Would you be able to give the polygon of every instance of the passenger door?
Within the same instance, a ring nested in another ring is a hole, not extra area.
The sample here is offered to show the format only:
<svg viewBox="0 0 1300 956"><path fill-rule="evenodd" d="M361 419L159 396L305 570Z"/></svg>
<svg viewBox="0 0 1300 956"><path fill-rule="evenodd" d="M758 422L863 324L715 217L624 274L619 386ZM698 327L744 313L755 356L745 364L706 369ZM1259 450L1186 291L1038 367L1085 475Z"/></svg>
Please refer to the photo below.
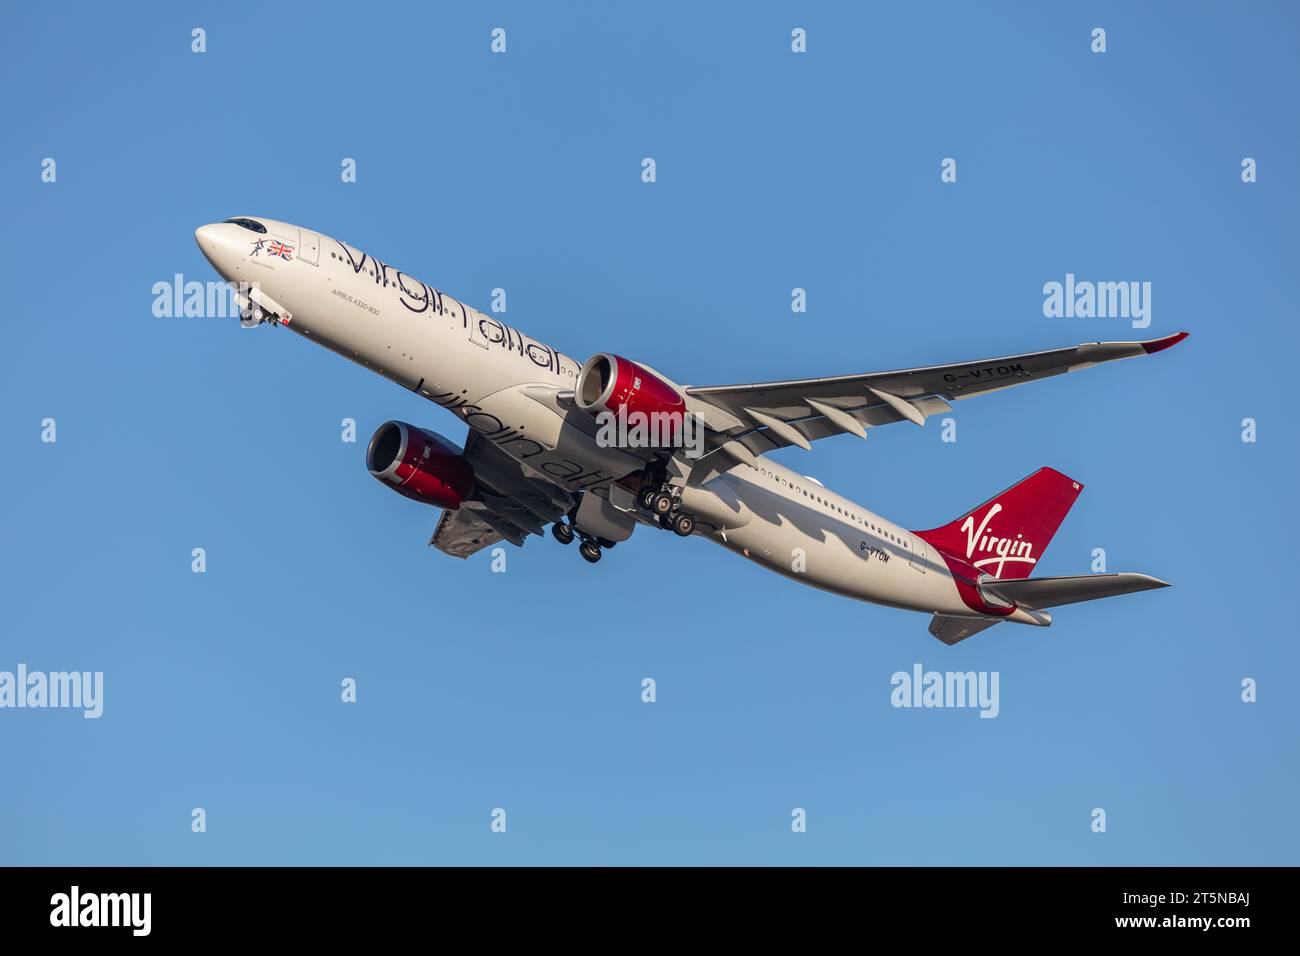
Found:
<svg viewBox="0 0 1300 956"><path fill-rule="evenodd" d="M301 233L300 246L297 256L299 261L316 266L319 261L319 235L302 228Z"/></svg>
<svg viewBox="0 0 1300 956"><path fill-rule="evenodd" d="M926 571L925 561L926 545L924 541L909 533L904 539L904 548L908 553L910 566L923 573Z"/></svg>

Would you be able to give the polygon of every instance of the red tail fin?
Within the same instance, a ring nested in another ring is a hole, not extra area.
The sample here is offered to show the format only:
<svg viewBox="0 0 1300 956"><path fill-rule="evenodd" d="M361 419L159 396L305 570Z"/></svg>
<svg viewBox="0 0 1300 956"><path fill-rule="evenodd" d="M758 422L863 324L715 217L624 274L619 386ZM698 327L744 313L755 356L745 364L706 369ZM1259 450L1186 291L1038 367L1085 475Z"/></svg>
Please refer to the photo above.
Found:
<svg viewBox="0 0 1300 956"><path fill-rule="evenodd" d="M914 533L938 549L973 565L980 570L999 578L1023 578L1031 575L1047 546L1082 489L1078 482L1050 468L1044 467L944 527Z"/></svg>

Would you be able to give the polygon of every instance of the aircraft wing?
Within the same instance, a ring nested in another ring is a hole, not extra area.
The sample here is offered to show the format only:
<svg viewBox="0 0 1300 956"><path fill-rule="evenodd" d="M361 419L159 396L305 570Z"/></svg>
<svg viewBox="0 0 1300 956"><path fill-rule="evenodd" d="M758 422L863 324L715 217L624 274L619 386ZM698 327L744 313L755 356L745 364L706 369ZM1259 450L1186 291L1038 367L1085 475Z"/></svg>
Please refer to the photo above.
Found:
<svg viewBox="0 0 1300 956"><path fill-rule="evenodd" d="M452 556L464 558L503 539L521 547L529 534L543 535L546 526L567 514L576 503L572 495L540 474L508 456L489 440L470 430L463 453L473 468L475 479L474 493L455 511L444 511L428 544Z"/></svg>
<svg viewBox="0 0 1300 956"><path fill-rule="evenodd" d="M788 445L808 446L812 440L848 432L865 438L868 428L905 419L922 425L928 416L951 410L950 402L1065 373L1079 371L1106 362L1154 353L1169 348L1188 336L1185 331L1163 338L1145 341L1088 343L1066 348L952 364L834 377L735 385L687 387L688 402L710 406L700 410L718 436L724 450L743 460Z"/></svg>
<svg viewBox="0 0 1300 956"><path fill-rule="evenodd" d="M429 543L447 554L464 559L482 549L503 540L501 534L476 517L472 512L461 510L444 510Z"/></svg>

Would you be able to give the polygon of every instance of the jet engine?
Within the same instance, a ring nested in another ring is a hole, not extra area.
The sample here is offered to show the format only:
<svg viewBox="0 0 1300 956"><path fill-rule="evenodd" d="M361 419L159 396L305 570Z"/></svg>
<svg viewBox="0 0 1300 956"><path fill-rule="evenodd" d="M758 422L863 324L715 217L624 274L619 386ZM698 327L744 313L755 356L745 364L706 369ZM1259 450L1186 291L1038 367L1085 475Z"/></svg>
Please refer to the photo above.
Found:
<svg viewBox="0 0 1300 956"><path fill-rule="evenodd" d="M439 435L399 421L389 421L379 427L370 440L366 457L367 467L372 475L403 495L414 500L448 509L458 509L474 488L473 468L453 443Z"/></svg>
<svg viewBox="0 0 1300 956"><path fill-rule="evenodd" d="M594 416L604 411L617 413L622 405L627 415L637 412L648 414L681 414L686 410L683 396L678 387L630 360L608 353L600 353L591 357L580 370L575 389L575 401L579 408Z"/></svg>

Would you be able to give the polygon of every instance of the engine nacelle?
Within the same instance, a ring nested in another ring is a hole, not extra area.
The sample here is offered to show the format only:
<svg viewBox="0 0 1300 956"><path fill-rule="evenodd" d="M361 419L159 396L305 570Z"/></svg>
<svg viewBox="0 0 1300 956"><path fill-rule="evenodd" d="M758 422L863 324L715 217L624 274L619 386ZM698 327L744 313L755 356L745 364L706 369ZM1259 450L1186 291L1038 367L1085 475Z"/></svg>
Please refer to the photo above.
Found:
<svg viewBox="0 0 1300 956"><path fill-rule="evenodd" d="M371 474L401 494L414 500L448 509L458 509L474 488L473 468L454 444L441 436L398 421L389 421L380 426L371 438L367 451L366 462Z"/></svg>
<svg viewBox="0 0 1300 956"><path fill-rule="evenodd" d="M650 415L657 413L682 415L686 409L683 396L676 387L636 363L610 353L600 353L591 357L582 367L575 386L575 401L579 408L593 415L606 411L617 413L622 406L626 413L640 412Z"/></svg>

